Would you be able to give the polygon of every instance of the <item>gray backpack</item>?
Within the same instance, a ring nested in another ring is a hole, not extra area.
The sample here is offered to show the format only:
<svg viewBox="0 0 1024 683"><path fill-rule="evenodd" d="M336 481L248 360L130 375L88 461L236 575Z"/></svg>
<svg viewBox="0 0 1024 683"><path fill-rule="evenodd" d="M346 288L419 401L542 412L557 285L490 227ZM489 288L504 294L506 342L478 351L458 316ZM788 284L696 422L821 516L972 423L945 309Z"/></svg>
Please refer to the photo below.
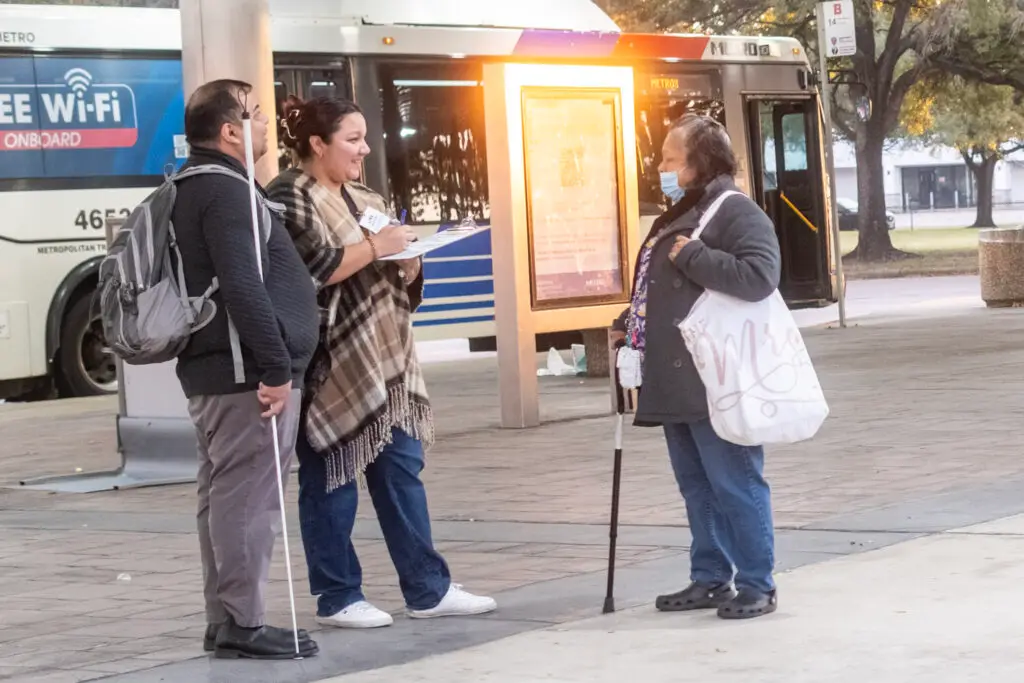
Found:
<svg viewBox="0 0 1024 683"><path fill-rule="evenodd" d="M220 286L215 277L200 297L188 297L182 260L171 218L179 181L202 174L218 174L230 176L248 185L246 177L224 166L209 164L195 166L165 178L164 182L134 209L115 236L106 256L100 266L97 296L106 342L116 355L130 365L158 364L177 358L186 347L192 334L208 325L216 315L216 304L211 299ZM240 344L235 326L228 316L229 330L236 382L243 383L245 378ZM264 243L270 238L270 204L257 192L261 231Z"/></svg>

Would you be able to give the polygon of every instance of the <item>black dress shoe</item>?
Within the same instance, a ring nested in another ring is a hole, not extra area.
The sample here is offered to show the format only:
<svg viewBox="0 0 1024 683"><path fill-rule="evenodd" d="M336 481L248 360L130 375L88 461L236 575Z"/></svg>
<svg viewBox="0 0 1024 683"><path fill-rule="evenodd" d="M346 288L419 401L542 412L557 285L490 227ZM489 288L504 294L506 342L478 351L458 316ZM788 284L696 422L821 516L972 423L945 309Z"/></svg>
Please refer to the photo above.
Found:
<svg viewBox="0 0 1024 683"><path fill-rule="evenodd" d="M236 659L240 658L266 660L292 659L296 657L294 637L291 630L268 626L253 628L242 628L230 618L218 631L215 642L214 657L224 659ZM318 644L300 630L299 637L299 657L313 657L319 652Z"/></svg>
<svg viewBox="0 0 1024 683"><path fill-rule="evenodd" d="M207 652L213 652L215 649L216 637L218 632L221 627L221 624L211 623L207 625L203 640L203 649Z"/></svg>
<svg viewBox="0 0 1024 683"><path fill-rule="evenodd" d="M203 646L204 651L209 652L214 652L215 650L217 633L223 625L222 623L212 623L207 625L206 631L204 635ZM304 641L309 641L309 633L304 629L299 629L300 650ZM294 650L294 642L293 647Z"/></svg>
<svg viewBox="0 0 1024 683"><path fill-rule="evenodd" d="M735 598L737 594L731 584L709 585L694 582L685 589L674 594L659 596L656 601L656 609L665 612L674 612L707 609L713 609Z"/></svg>
<svg viewBox="0 0 1024 683"><path fill-rule="evenodd" d="M767 593L745 587L740 590L738 595L732 600L718 607L718 616L723 619L737 620L754 618L773 613L777 610L777 594L775 590Z"/></svg>

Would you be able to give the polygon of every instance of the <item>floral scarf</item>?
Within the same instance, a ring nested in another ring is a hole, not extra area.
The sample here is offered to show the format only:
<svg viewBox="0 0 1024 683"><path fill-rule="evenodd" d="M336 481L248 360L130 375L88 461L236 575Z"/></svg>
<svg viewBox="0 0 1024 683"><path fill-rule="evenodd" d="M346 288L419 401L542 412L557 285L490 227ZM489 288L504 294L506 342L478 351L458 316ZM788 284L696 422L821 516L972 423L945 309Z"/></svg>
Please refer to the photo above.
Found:
<svg viewBox="0 0 1024 683"><path fill-rule="evenodd" d="M626 340L630 347L640 352L642 359L645 348L648 275L655 244L657 243L657 236L648 239L641 252L637 266L636 285L631 302L627 322L627 335Z"/></svg>

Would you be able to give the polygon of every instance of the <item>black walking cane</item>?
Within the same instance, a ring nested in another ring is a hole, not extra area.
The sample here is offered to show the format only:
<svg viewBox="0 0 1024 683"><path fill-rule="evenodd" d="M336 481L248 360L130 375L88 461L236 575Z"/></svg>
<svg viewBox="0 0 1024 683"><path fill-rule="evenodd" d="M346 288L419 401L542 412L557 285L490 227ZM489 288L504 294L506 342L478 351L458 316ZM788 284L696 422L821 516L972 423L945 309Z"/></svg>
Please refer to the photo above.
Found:
<svg viewBox="0 0 1024 683"><path fill-rule="evenodd" d="M604 615L615 611L614 588L615 561L618 525L621 478L623 429L625 408L625 393L620 383L617 363L613 359L612 367L616 405L615 449L614 456L612 497L609 539L609 554L606 593L603 610ZM625 345L624 341L616 344L616 351Z"/></svg>

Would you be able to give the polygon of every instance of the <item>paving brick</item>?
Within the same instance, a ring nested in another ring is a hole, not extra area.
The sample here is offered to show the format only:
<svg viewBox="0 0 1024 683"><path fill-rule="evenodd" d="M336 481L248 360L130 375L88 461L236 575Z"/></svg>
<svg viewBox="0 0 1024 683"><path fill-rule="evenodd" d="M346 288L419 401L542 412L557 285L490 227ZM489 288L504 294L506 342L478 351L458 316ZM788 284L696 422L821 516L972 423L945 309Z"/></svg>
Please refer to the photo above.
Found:
<svg viewBox="0 0 1024 683"><path fill-rule="evenodd" d="M806 335L833 414L815 441L769 449L767 467L779 527L799 527L851 513L1024 474L1024 460L1019 457L1019 417L1024 411L1024 318L1017 311L976 311L971 314L810 332ZM38 683L71 683L203 655L200 644L204 619L194 519L196 490L190 485L74 496L0 488L0 654L16 651L37 663L25 679L22 667L0 658L0 672ZM603 380L542 380L542 413L549 422L531 431L499 431L492 361L427 367L428 382L437 412L439 437L424 475L435 521L476 521L485 534L491 522L598 525L607 524L611 476L613 426ZM15 482L32 476L116 467L112 399L0 406L0 481ZM604 568L606 541L581 543L570 533L557 543L437 538L458 579L476 592L496 592ZM685 512L658 429L626 429L620 523L674 529L685 523ZM388 552L380 540L357 540L369 597L384 610L401 611L403 602ZM295 511L297 487L292 480L287 496L300 625L314 631L315 599L309 595ZM270 623L289 624L284 564L279 543L268 594ZM620 547L620 565L678 556L683 565L685 530L674 547ZM42 522L4 526L4 511L37 512ZM158 531L140 527L136 520L159 514L170 525ZM374 510L364 495L358 518L372 521ZM102 529L79 523L84 513L100 515ZM117 582L119 573L132 574L131 582ZM48 428L59 420L67 429Z"/></svg>
<svg viewBox="0 0 1024 683"><path fill-rule="evenodd" d="M130 657L107 662L89 664L86 670L95 673L96 678L117 674L125 674L150 669L160 665L162 661L156 661L142 657ZM191 657L181 657L176 660L165 660L168 661L181 661Z"/></svg>
<svg viewBox="0 0 1024 683"><path fill-rule="evenodd" d="M4 679L4 683L81 683L87 681L97 680L104 677L103 673L85 670L54 670L52 671L36 671L24 674L16 674L12 677Z"/></svg>

